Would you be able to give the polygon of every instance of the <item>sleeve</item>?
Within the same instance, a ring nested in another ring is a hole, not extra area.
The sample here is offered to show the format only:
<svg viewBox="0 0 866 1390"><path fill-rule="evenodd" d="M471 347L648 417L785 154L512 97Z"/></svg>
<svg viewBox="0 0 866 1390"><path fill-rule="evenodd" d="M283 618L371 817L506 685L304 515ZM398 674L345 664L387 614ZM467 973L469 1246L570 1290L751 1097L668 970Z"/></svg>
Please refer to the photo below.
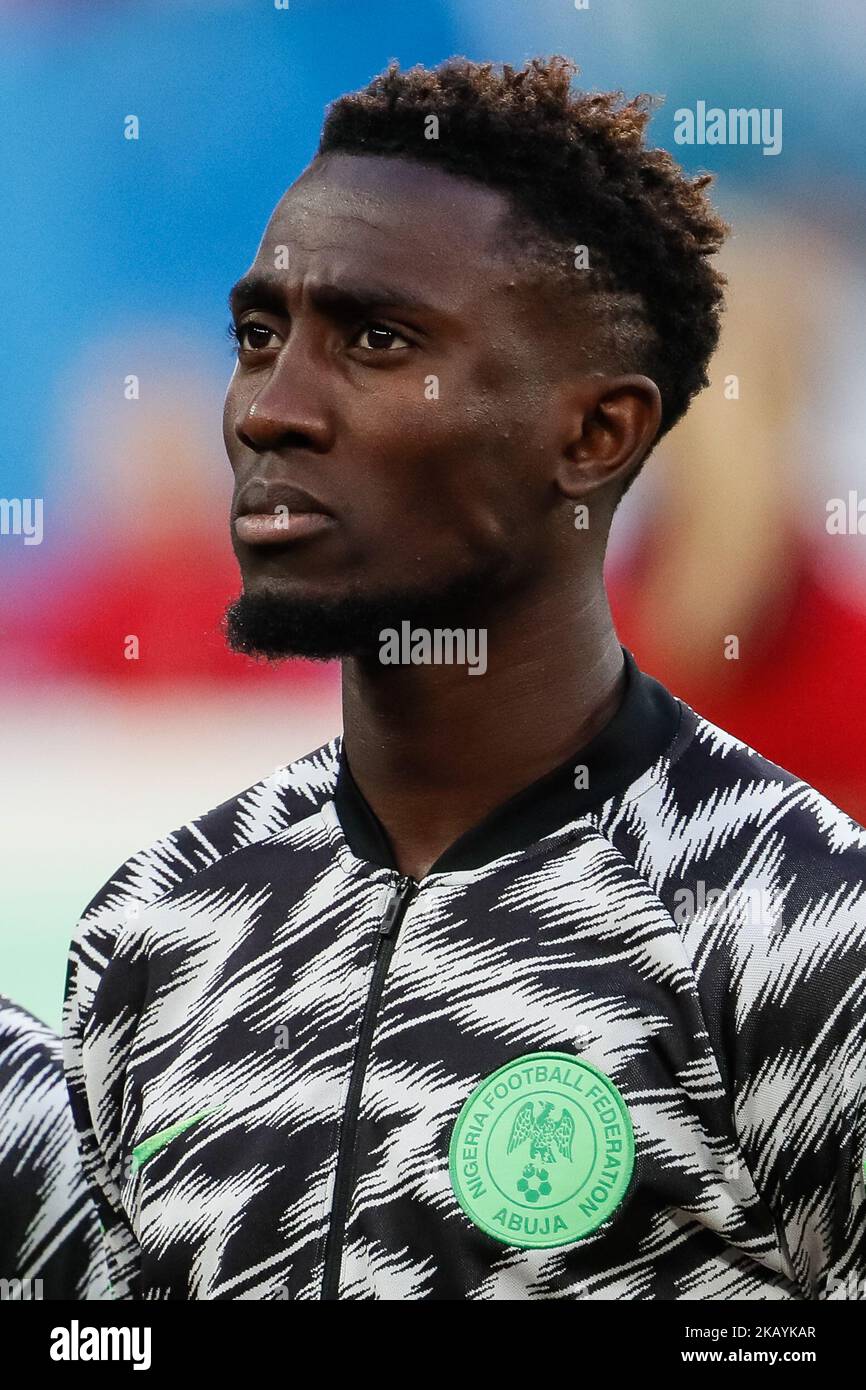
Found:
<svg viewBox="0 0 866 1390"><path fill-rule="evenodd" d="M88 909L79 924L70 946L63 1011L63 1056L72 1115L85 1180L100 1221L113 1299L128 1300L140 1297L140 1250L123 1203L124 1175L121 1140L122 1099L128 1049L135 1023L134 1001L124 997L122 983L112 978L110 967L125 908L119 906L111 912ZM125 909L129 916L136 914L132 900Z"/></svg>
<svg viewBox="0 0 866 1390"><path fill-rule="evenodd" d="M213 845L194 824L180 828L127 859L86 907L73 935L68 956L63 1014L63 1063L83 1173L101 1224L113 1298L125 1301L141 1297L141 1251L126 1209L132 1200L133 1174L127 1168L131 1155L130 1136L124 1134L124 1096L130 1057L146 989L146 966L138 951L144 910L219 855ZM226 817L226 833L231 833L233 821ZM218 818L225 808L219 806L213 814Z"/></svg>
<svg viewBox="0 0 866 1390"><path fill-rule="evenodd" d="M805 1298L813 1300L866 1300L866 1193L863 1164L866 1153L866 834L821 800L836 819L818 849L808 841L799 848L796 834L776 860L776 909L760 930L743 934L751 949L739 948L730 990L729 1036L732 1040L735 1123L755 1182L773 1216L781 1244Z"/></svg>
<svg viewBox="0 0 866 1390"><path fill-rule="evenodd" d="M253 798L251 810L240 817L241 798L233 797L127 859L86 908L73 935L68 958L63 1016L63 1060L83 1172L102 1226L113 1296L121 1300L142 1298L140 1245L127 1211L135 1209L135 1177L130 1168L135 1119L124 1112L127 1078L147 989L147 955L143 926L147 909L238 845L274 827L273 813L283 813L285 771L279 768L271 778L248 789ZM330 762L322 775L329 776Z"/></svg>
<svg viewBox="0 0 866 1390"><path fill-rule="evenodd" d="M82 1175L60 1055L60 1040L47 1026L20 1007L0 997L0 1253L0 1268L5 1276L1 1296L19 1299L97 1300L110 1298L106 1264L97 1216Z"/></svg>

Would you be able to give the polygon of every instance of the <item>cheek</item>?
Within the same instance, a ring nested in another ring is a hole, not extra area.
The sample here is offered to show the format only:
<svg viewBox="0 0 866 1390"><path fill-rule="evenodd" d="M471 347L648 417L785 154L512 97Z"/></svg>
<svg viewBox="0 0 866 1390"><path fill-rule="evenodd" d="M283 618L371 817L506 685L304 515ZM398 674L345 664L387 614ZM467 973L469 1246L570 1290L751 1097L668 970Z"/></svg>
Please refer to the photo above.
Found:
<svg viewBox="0 0 866 1390"><path fill-rule="evenodd" d="M378 516L369 516L374 530L388 536L391 555L407 552L418 562L425 556L447 567L483 557L524 554L537 527L531 524L541 514L544 492L537 453L518 422L500 422L494 409L483 408L477 400L445 412L434 414L434 402L416 416L410 428L400 430L379 456L383 464L390 457L393 467L383 466L377 477L382 505ZM371 492L364 505L376 508Z"/></svg>
<svg viewBox="0 0 866 1390"><path fill-rule="evenodd" d="M224 400L222 416L222 430L225 447L231 461L233 451L238 442L235 430L235 422L237 418L236 373L234 373L229 383Z"/></svg>
<svg viewBox="0 0 866 1390"><path fill-rule="evenodd" d="M387 452L393 457L404 459L415 486L425 489L444 504L452 505L455 497L468 491L485 493L507 483L515 458L521 454L524 433L514 415L514 402L502 399L499 393L488 392L462 381L458 388L444 377L440 383L438 398L413 402L403 411L388 411L389 422Z"/></svg>
<svg viewBox="0 0 866 1390"><path fill-rule="evenodd" d="M445 505L458 504L465 513L511 530L542 504L545 491L544 476L545 442L538 439L535 418L516 409L514 400L471 400L457 419L442 452L444 466L438 471L437 492Z"/></svg>

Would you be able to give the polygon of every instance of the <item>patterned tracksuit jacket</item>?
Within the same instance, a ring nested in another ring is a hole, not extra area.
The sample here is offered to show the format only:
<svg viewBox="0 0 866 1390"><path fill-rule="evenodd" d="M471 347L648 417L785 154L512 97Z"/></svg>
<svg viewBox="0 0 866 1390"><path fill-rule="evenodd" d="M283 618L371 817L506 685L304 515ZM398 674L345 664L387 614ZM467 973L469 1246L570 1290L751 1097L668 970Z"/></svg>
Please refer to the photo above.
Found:
<svg viewBox="0 0 866 1390"><path fill-rule="evenodd" d="M47 1026L24 1009L0 995L0 1299L18 1301L108 1299L110 1294L97 1214L83 1178L62 1065L60 1039Z"/></svg>
<svg viewBox="0 0 866 1390"><path fill-rule="evenodd" d="M448 849L419 883L398 873L385 834L354 782L340 738L282 769L128 860L87 907L71 945L65 1008L65 1060L84 1167L102 1218L115 1297L155 1299L863 1299L866 1268L864 1153L866 1054L866 832L804 783L715 727L639 670L626 652L627 688L619 713L576 757L505 804Z"/></svg>

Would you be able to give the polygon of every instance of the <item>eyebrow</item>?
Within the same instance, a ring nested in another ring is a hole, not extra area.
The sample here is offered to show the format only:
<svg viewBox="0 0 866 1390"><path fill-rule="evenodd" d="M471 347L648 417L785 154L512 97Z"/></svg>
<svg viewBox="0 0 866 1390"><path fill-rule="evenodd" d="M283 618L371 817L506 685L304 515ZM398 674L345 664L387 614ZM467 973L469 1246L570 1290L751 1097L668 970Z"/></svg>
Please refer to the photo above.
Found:
<svg viewBox="0 0 866 1390"><path fill-rule="evenodd" d="M396 286L379 282L366 284L334 283L315 284L308 293L316 308L337 313L357 313L397 306L412 311L445 316L442 309L426 301L415 293ZM285 284L278 278L260 274L251 274L238 281L229 293L229 308L237 316L253 308L284 315L286 311Z"/></svg>

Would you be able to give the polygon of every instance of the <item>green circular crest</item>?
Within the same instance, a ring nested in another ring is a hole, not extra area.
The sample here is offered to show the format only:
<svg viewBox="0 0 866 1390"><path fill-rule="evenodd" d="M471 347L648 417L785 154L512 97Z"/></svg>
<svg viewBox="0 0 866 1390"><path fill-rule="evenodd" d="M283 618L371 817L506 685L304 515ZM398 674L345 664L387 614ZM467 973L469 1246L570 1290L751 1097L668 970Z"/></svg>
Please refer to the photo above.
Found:
<svg viewBox="0 0 866 1390"><path fill-rule="evenodd" d="M634 1165L634 1137L627 1106L613 1083L601 1070L576 1056L555 1052L536 1052L516 1059L485 1078L465 1101L453 1129L449 1151L450 1179L458 1201L471 1220L488 1234L506 1244L527 1248L561 1247L581 1240L608 1219L626 1195Z"/></svg>

